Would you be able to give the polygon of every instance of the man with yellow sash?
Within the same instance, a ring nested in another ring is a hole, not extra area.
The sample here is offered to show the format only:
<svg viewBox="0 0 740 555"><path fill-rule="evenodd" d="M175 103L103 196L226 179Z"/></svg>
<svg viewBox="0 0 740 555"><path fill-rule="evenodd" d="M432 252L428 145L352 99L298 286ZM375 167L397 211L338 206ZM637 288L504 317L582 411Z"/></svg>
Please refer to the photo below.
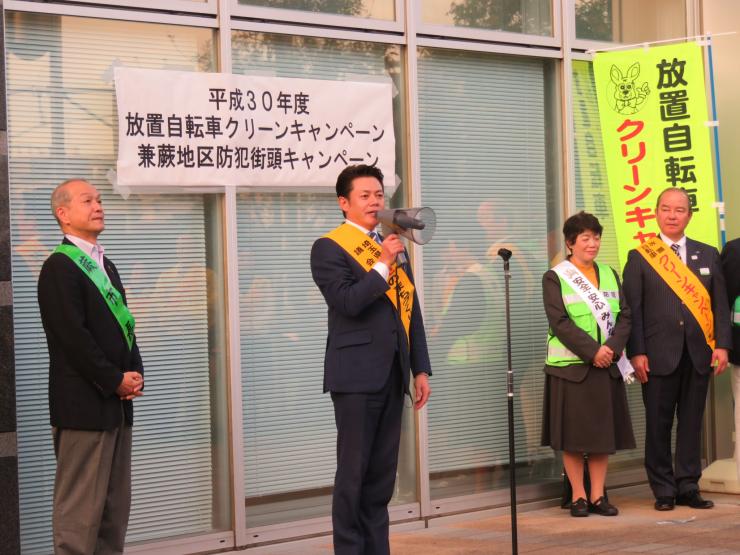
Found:
<svg viewBox="0 0 740 555"><path fill-rule="evenodd" d="M324 392L331 392L337 430L337 468L334 485L332 511L334 552L343 555L381 555L390 553L388 533L389 521L387 506L393 494L397 468L404 394L409 393L410 371L414 375L415 409L423 407L430 394L428 379L431 371L422 315L403 245L395 233L383 238L376 234L377 212L385 207L382 172L376 167L360 165L346 167L337 178L336 189L339 206L346 219L344 223L314 243L311 254L312 275L328 306L328 331L324 369Z"/></svg>
<svg viewBox="0 0 740 555"><path fill-rule="evenodd" d="M134 334L134 319L127 307L124 289L116 267L104 254L97 238L104 229L104 213L98 191L85 180L73 179L60 184L51 195L52 211L64 235L63 241L46 260L39 275L38 300L49 353L49 405L55 454L57 462L52 523L55 554L123 554L130 507L131 489L131 450L133 414L132 400L143 393L143 365Z"/></svg>
<svg viewBox="0 0 740 555"><path fill-rule="evenodd" d="M732 386L735 403L735 432L736 436L735 447L735 458L738 474L738 480L740 480L740 443L737 439L740 432L740 237L728 242L724 247L721 255L723 270L727 285L728 299L731 308L732 328L732 349L729 360L732 364Z"/></svg>
<svg viewBox="0 0 740 555"><path fill-rule="evenodd" d="M656 217L661 237L653 237L629 253L624 272L623 288L632 312L632 331L626 348L637 378L642 384L646 418L645 465L650 485L656 499L655 510L672 510L676 504L702 509L712 508L713 502L701 498L697 483L701 475L701 441L702 421L710 375L722 373L728 364L728 350L731 346L727 292L718 251L713 247L687 238L684 233L691 219L690 201L685 189L668 188L659 195L656 207ZM671 455L671 434L674 412L678 419L674 467Z"/></svg>

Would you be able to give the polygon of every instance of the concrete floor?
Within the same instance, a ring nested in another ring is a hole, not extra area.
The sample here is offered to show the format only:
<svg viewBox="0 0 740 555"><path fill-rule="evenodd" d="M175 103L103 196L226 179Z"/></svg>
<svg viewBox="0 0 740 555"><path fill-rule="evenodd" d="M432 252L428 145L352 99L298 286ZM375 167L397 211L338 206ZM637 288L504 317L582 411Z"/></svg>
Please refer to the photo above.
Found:
<svg viewBox="0 0 740 555"><path fill-rule="evenodd" d="M633 553L668 554L689 553L696 555L740 553L740 496L713 494L705 494L705 498L715 500L715 507L710 510L696 510L680 506L670 512L656 512L652 507L653 499L646 485L611 491L609 500L621 509L618 517L603 517L592 515L586 518L572 518L567 511L551 506L529 510L523 506L518 513L518 545L520 553L575 554ZM493 510L431 519L426 528L423 522L409 523L393 527L391 531L392 555L487 555L511 553L510 516ZM331 537L323 537L267 546L236 552L245 555L328 555L332 554Z"/></svg>

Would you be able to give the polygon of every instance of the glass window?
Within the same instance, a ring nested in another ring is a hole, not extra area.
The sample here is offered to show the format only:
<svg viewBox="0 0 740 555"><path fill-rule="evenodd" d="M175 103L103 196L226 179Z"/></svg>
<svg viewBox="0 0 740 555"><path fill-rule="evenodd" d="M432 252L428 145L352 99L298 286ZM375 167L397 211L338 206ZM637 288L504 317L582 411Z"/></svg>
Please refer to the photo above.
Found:
<svg viewBox="0 0 740 555"><path fill-rule="evenodd" d="M333 14L391 21L395 20L395 0L266 0L238 0L239 5L261 6L275 8L296 10L329 14Z"/></svg>
<svg viewBox="0 0 740 555"><path fill-rule="evenodd" d="M559 235L557 210L549 210L548 199L559 195L556 142L548 130L558 128L555 63L535 59L421 48L419 52L419 116L422 193L423 203L436 209L438 225L435 239L423 248L425 315L432 361L434 394L429 403L429 458L431 497L439 500L508 486L507 375L507 346L503 262L497 254L500 248L511 249L511 300L512 352L516 391L515 404L516 455L521 483L554 481L561 472L552 450L540 446L544 376L546 321L541 299L541 276L550 266L550 253L556 253Z"/></svg>
<svg viewBox="0 0 740 555"><path fill-rule="evenodd" d="M421 15L423 23L474 28L542 36L553 36L552 11L552 0L421 0Z"/></svg>
<svg viewBox="0 0 740 555"><path fill-rule="evenodd" d="M223 323L224 319L219 234L222 226L218 198L201 195L134 196L124 199L111 188L105 173L115 167L118 129L111 69L117 65L198 71L214 71L213 31L185 27L6 12L6 51L9 129L11 222L17 398L21 537L23 553L51 553L51 512L55 466L49 422L47 394L48 359L36 298L36 281L42 263L62 237L49 209L51 189L67 177L87 177L101 192L106 206L107 228L100 240L120 270L137 323L137 336L145 365L146 393L136 401L133 447L133 493L128 542L138 542L231 528L227 427Z"/></svg>
<svg viewBox="0 0 740 555"><path fill-rule="evenodd" d="M343 222L332 183L325 192L251 192L238 195L238 243L240 267L240 294L246 508L248 528L329 515L336 460L336 432L332 403L328 395L322 395L323 363L327 330L325 301L311 279L309 254L313 241ZM308 37L239 32L233 33L233 72L242 74L270 71L278 76L338 80L392 79L396 93L393 102L396 144L396 173L406 181L403 72L400 46ZM417 501L414 423L412 410L405 410L395 504ZM403 203L403 185L390 201L395 207ZM386 188L395 184L396 176L386 176Z"/></svg>
<svg viewBox="0 0 740 555"><path fill-rule="evenodd" d="M628 44L686 36L686 0L656 0L649 2L638 0L575 0L576 38Z"/></svg>

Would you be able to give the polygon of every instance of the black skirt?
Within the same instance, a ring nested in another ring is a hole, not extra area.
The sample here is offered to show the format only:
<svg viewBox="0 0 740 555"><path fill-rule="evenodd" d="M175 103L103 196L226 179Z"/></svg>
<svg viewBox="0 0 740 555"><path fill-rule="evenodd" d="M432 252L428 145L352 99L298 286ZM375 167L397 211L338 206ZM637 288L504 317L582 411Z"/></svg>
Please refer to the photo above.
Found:
<svg viewBox="0 0 740 555"><path fill-rule="evenodd" d="M635 448L636 444L634 437L623 379L611 377L608 370L591 366L584 380L578 383L547 374L545 384L542 435L542 446L550 446L555 450L579 453L611 454L618 450Z"/></svg>

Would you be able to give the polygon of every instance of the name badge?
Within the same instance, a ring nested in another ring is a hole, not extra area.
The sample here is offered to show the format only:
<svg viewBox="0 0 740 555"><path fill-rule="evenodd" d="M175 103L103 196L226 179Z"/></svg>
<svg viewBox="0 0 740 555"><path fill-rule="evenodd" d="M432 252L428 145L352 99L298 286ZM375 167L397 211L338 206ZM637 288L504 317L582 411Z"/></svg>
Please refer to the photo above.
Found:
<svg viewBox="0 0 740 555"><path fill-rule="evenodd" d="M706 267L702 267L701 269L700 267L700 275L705 276L711 275L710 274L710 269Z"/></svg>

